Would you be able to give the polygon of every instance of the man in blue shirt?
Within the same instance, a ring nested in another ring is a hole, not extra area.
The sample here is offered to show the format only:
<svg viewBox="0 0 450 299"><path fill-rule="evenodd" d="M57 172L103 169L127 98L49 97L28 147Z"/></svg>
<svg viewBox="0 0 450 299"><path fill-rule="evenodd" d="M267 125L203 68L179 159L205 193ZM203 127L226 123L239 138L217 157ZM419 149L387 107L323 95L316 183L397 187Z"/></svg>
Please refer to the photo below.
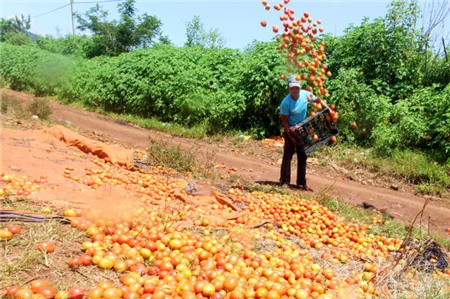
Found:
<svg viewBox="0 0 450 299"><path fill-rule="evenodd" d="M280 107L280 111L282 123L284 130L284 151L282 161L280 177L280 185L289 185L291 178L291 163L294 153L297 152L298 163L297 170L297 186L306 191L314 191L306 185L306 168L307 156L302 145L300 145L291 132L290 127L294 126L299 123L305 120L307 116L308 102L314 102L318 99L313 94L308 91L301 89L301 83L292 76L288 79L288 87L289 93L282 101ZM325 102L321 101L324 106L328 108Z"/></svg>

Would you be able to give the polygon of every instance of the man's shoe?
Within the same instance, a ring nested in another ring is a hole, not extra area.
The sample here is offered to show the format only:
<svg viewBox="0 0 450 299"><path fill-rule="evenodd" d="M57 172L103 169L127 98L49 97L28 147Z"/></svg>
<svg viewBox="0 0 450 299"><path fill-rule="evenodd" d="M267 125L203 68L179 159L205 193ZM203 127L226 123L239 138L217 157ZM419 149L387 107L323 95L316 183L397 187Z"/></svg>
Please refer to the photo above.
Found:
<svg viewBox="0 0 450 299"><path fill-rule="evenodd" d="M284 188L288 188L289 187L289 183L281 181L280 182L280 186Z"/></svg>
<svg viewBox="0 0 450 299"><path fill-rule="evenodd" d="M298 187L302 190L310 192L313 192L313 189L312 189L307 186L298 185L300 186Z"/></svg>

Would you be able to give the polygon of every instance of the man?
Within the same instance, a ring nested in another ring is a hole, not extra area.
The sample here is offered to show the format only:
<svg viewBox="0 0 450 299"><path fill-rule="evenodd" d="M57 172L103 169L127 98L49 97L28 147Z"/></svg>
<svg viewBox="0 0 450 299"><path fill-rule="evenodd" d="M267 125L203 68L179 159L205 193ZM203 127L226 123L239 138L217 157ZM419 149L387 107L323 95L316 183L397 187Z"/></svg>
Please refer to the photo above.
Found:
<svg viewBox="0 0 450 299"><path fill-rule="evenodd" d="M307 156L304 148L295 138L290 128L305 120L307 116L308 100L309 98L311 102L320 101L313 94L305 90L301 90L301 83L292 76L288 79L288 87L289 93L282 101L280 107L281 118L284 131L284 150L281 168L280 183L282 186L286 186L290 184L291 176L291 163L294 153L297 152L298 165L297 168L297 179L296 183L298 187L306 191L314 191L308 187L306 180L306 170ZM327 104L323 101L321 103L328 108Z"/></svg>

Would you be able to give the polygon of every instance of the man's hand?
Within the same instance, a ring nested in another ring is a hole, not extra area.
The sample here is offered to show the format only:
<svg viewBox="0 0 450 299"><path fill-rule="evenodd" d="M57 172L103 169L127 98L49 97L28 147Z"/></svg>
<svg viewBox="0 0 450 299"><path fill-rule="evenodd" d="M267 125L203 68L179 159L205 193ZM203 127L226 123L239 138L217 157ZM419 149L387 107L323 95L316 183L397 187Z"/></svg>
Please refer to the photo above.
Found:
<svg viewBox="0 0 450 299"><path fill-rule="evenodd" d="M296 148L297 147L300 145L298 140L294 137L291 135L290 136L289 135L290 139Z"/></svg>

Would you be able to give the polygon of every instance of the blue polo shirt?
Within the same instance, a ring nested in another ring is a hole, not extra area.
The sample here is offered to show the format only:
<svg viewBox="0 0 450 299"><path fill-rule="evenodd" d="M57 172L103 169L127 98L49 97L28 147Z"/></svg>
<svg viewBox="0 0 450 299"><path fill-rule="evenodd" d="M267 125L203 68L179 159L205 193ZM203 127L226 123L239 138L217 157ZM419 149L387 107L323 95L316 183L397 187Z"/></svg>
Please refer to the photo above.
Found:
<svg viewBox="0 0 450 299"><path fill-rule="evenodd" d="M308 98L311 94L311 93L305 90L300 90L299 98L296 100L293 99L289 93L282 101L280 107L280 111L281 115L288 115L288 122L290 126L296 125L297 123L301 122L306 119L307 112ZM311 102L315 102L316 98L317 97L313 96Z"/></svg>

